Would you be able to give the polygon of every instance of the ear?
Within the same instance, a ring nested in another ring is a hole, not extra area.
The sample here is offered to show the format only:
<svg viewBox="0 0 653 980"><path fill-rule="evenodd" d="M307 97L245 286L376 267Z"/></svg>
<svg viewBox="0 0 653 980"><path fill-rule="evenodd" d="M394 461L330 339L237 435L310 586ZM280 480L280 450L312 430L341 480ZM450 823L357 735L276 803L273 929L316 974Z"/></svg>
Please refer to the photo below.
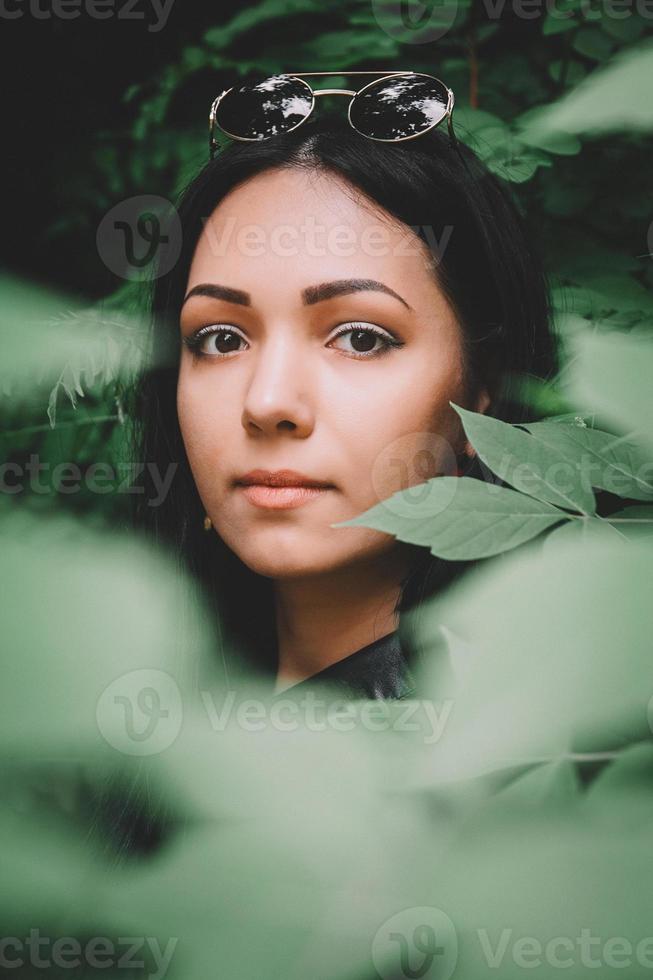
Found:
<svg viewBox="0 0 653 980"><path fill-rule="evenodd" d="M473 410L478 413L485 413L485 412L491 401L490 396L486 388L482 388L477 398L476 405Z"/></svg>
<svg viewBox="0 0 653 980"><path fill-rule="evenodd" d="M487 388L483 387L478 394L475 402L469 410L482 414L486 411L491 402L491 398L487 390ZM465 441L464 452L469 458L473 458L476 454L469 441Z"/></svg>

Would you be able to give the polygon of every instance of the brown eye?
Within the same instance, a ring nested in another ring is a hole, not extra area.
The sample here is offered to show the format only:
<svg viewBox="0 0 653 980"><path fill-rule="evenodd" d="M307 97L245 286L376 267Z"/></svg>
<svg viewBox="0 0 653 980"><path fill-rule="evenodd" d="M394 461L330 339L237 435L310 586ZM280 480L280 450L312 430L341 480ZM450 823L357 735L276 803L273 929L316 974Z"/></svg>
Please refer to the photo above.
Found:
<svg viewBox="0 0 653 980"><path fill-rule="evenodd" d="M206 353L216 353L220 354L229 353L238 350L238 346L242 339L240 335L228 330L223 330L204 338L202 346Z"/></svg>
<svg viewBox="0 0 653 980"><path fill-rule="evenodd" d="M354 323L336 334L331 343L342 338L350 338L347 342L348 346L343 347L339 346L338 349L360 359L369 359L385 354L389 349L403 346L403 342L398 341L389 334L371 326L367 327ZM377 341L381 345L376 347Z"/></svg>
<svg viewBox="0 0 653 980"><path fill-rule="evenodd" d="M186 345L197 357L207 357L220 358L239 351L241 342L244 342L244 337L232 328L212 325L202 328L190 337L183 339Z"/></svg>

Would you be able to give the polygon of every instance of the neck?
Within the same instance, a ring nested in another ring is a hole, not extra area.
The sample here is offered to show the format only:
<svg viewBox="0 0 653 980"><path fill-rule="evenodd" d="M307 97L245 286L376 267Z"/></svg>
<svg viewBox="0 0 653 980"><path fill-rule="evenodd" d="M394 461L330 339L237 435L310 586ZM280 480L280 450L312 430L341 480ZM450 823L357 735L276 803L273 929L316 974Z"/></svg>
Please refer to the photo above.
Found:
<svg viewBox="0 0 653 980"><path fill-rule="evenodd" d="M278 648L278 671L275 691L280 691L322 670L352 653L394 631L398 626L398 615L395 611L401 592L401 582L409 568L404 550L398 549L394 556L387 554L331 572L297 579L277 580L274 587Z"/></svg>

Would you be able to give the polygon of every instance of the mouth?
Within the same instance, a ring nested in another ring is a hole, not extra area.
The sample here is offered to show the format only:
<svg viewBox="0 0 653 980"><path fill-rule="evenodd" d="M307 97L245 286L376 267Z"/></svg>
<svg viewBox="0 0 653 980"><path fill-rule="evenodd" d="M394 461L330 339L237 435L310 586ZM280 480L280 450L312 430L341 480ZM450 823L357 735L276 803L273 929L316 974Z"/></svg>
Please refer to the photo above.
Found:
<svg viewBox="0 0 653 980"><path fill-rule="evenodd" d="M273 471L256 469L235 480L235 484L249 502L255 506L268 509L288 509L297 507L317 499L335 488L333 484L313 478L289 469Z"/></svg>
<svg viewBox="0 0 653 980"><path fill-rule="evenodd" d="M296 508L327 494L332 487L324 486L289 485L283 486L273 486L265 484L238 484L237 488L250 503L258 508L279 510Z"/></svg>

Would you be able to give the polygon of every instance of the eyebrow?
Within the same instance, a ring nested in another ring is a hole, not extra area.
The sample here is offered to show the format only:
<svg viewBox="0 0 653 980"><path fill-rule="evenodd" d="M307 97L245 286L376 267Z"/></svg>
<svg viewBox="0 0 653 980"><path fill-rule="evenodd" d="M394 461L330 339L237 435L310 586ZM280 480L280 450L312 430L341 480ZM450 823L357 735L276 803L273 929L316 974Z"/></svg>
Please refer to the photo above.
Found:
<svg viewBox="0 0 653 980"><path fill-rule="evenodd" d="M325 300L339 296L364 291L373 291L385 293L394 297L398 300L408 309L412 311L412 307L399 294L383 283L372 279L343 279L323 283L318 285L305 288L302 292L302 300L304 305L312 305ZM200 295L222 300L239 305L248 306L252 305L250 294L242 290L236 289L215 283L203 283L195 286L188 292L184 299L184 305L191 297Z"/></svg>

